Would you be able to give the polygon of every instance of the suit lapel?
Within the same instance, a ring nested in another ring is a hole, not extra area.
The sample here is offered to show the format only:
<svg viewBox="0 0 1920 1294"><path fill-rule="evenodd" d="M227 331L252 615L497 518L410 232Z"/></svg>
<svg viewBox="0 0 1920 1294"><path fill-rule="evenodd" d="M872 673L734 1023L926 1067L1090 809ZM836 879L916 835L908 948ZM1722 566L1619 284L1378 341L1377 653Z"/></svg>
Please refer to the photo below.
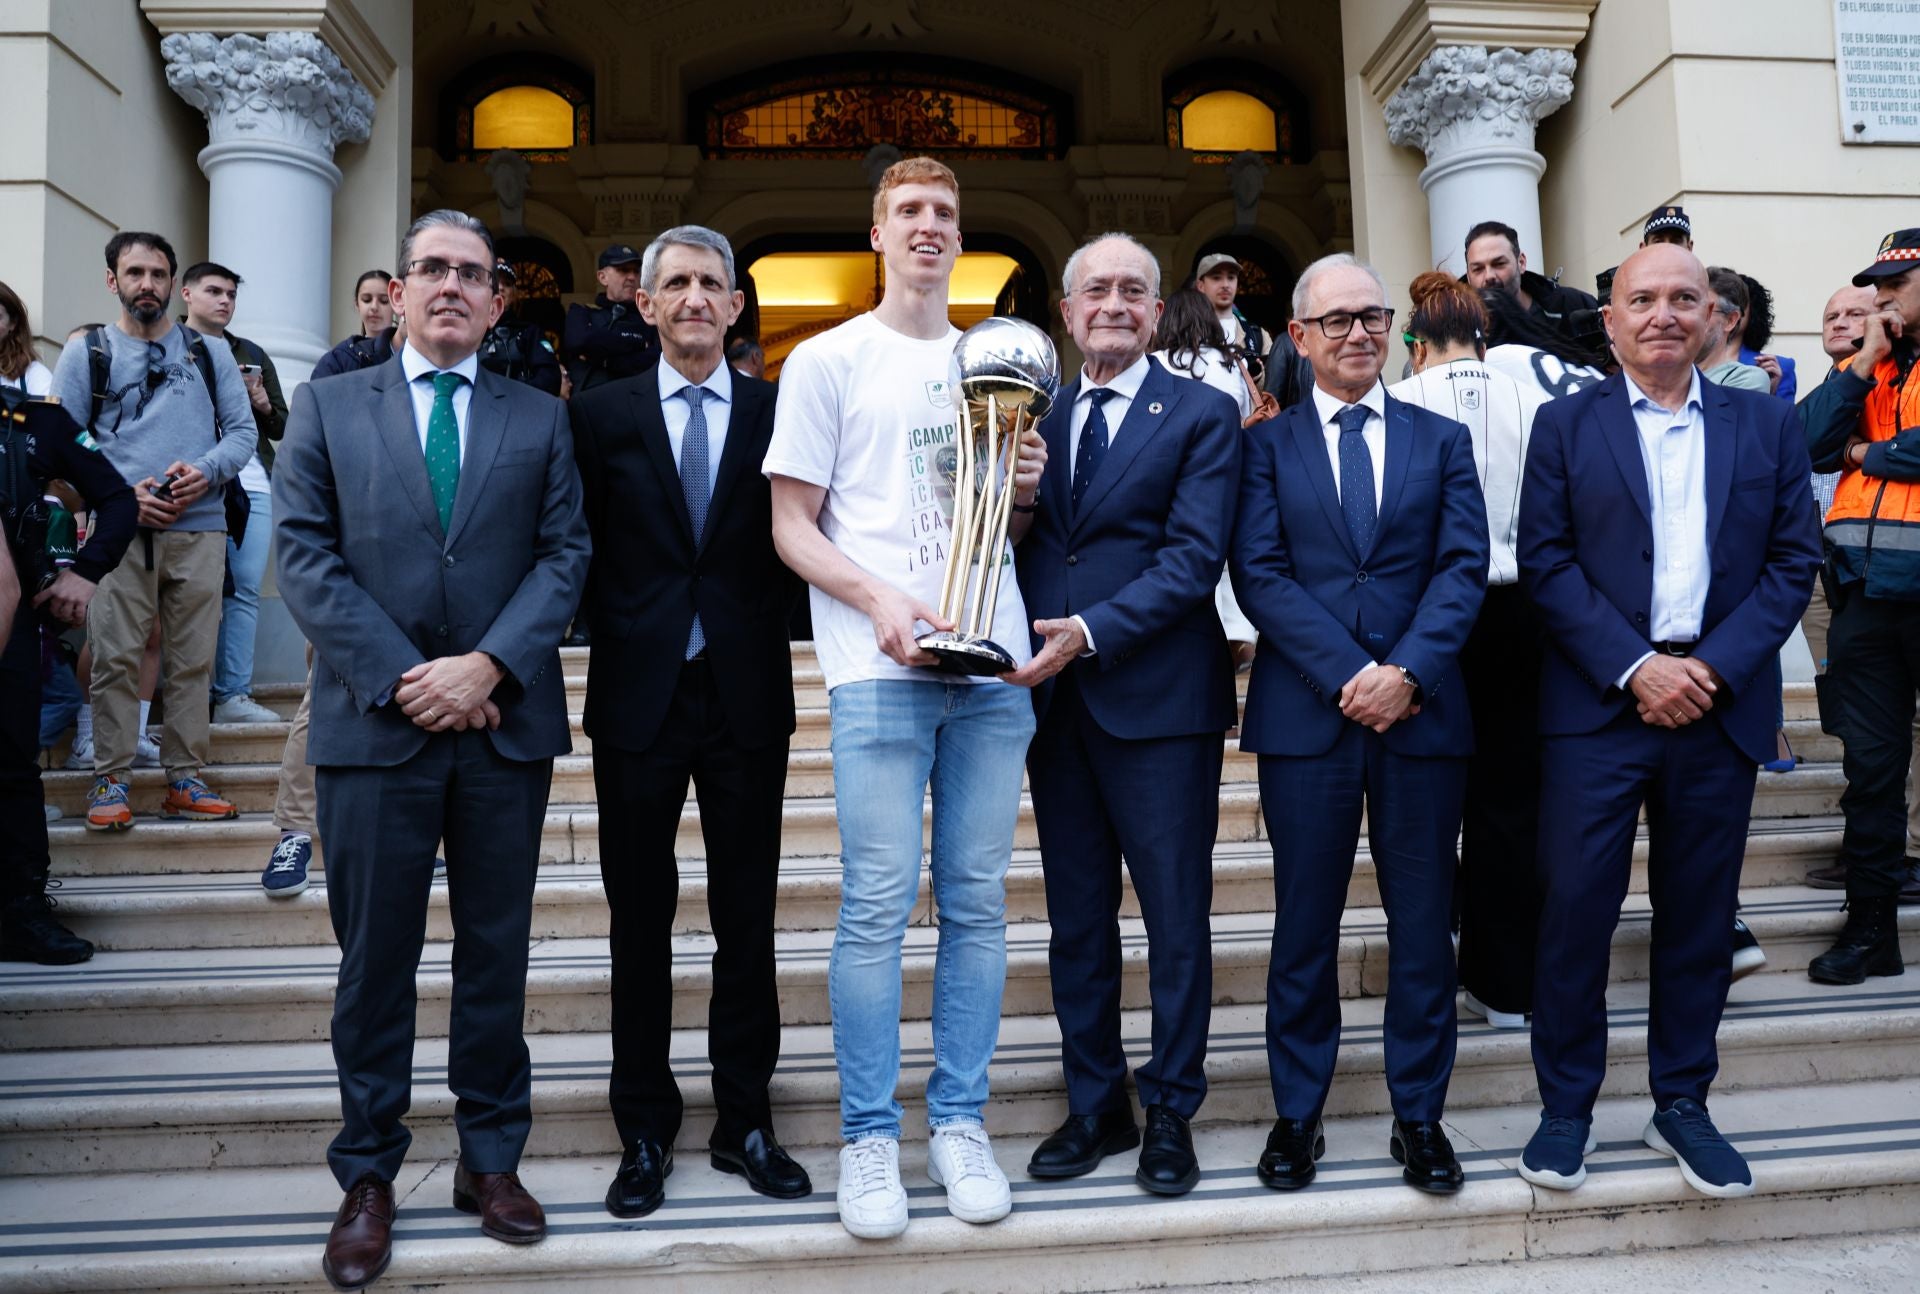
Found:
<svg viewBox="0 0 1920 1294"><path fill-rule="evenodd" d="M1310 396L1293 406L1288 415L1290 429L1298 456L1321 504L1331 530L1355 561L1359 561L1341 505L1326 445L1324 430L1318 420L1317 407Z"/></svg>
<svg viewBox="0 0 1920 1294"><path fill-rule="evenodd" d="M410 390L398 356L385 364L372 390L374 413L373 422L385 447L402 490L419 518L438 543L444 543L445 537L432 496Z"/></svg>
<svg viewBox="0 0 1920 1294"><path fill-rule="evenodd" d="M734 486L752 455L752 448L748 443L764 393L757 387L749 385L739 374L732 379L732 397L726 437L710 502L705 527L697 546L702 551L716 529L716 525L730 499ZM682 506L684 512L684 492L682 492Z"/></svg>
<svg viewBox="0 0 1920 1294"><path fill-rule="evenodd" d="M1072 411L1077 397L1079 384L1076 377L1059 392L1047 416L1042 420L1041 433L1047 447L1048 467L1043 475L1042 486L1046 511L1071 523L1071 461Z"/></svg>
<svg viewBox="0 0 1920 1294"><path fill-rule="evenodd" d="M1603 435L1643 519L1651 526L1651 508L1644 461L1639 444L1637 427L1628 397L1624 378L1617 374L1609 378L1597 403Z"/></svg>
<svg viewBox="0 0 1920 1294"><path fill-rule="evenodd" d="M1126 473L1131 464L1165 424L1178 401L1178 387L1174 384L1188 379L1174 379L1149 358L1147 375L1136 393L1120 426L1110 432L1111 442L1074 515L1069 533L1076 532Z"/></svg>
<svg viewBox="0 0 1920 1294"><path fill-rule="evenodd" d="M1403 490L1413 446L1413 430L1411 417L1403 403L1387 396L1385 402L1385 433L1383 478L1373 542L1376 547L1387 530ZM1362 562L1372 553L1359 555Z"/></svg>
<svg viewBox="0 0 1920 1294"><path fill-rule="evenodd" d="M458 539L484 496L486 481L506 435L505 380L481 367L477 371L468 409L466 442L461 454L460 474L446 542L449 547Z"/></svg>
<svg viewBox="0 0 1920 1294"><path fill-rule="evenodd" d="M690 548L693 544L692 525L662 410L656 367L642 376L633 394L638 432L643 448L659 477L670 507Z"/></svg>
<svg viewBox="0 0 1920 1294"><path fill-rule="evenodd" d="M1702 380L1706 442L1704 447L1705 489L1707 512L1707 546L1711 550L1724 515L1733 477L1736 431L1733 403L1725 389Z"/></svg>

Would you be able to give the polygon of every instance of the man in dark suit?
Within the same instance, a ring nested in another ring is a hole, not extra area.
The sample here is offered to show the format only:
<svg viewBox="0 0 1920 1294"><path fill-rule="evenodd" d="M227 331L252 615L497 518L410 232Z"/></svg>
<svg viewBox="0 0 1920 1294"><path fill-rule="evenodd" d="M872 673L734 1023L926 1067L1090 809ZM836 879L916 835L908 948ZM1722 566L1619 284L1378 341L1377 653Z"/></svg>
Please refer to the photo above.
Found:
<svg viewBox="0 0 1920 1294"><path fill-rule="evenodd" d="M1087 362L1040 425L1051 465L1016 553L1020 585L1033 621L1035 658L1008 680L1034 687L1038 727L1027 759L1051 922L1050 967L1068 1090L1069 1117L1035 1152L1027 1170L1035 1177L1063 1178L1091 1172L1105 1155L1137 1144L1120 1028L1122 960L1118 925L1124 856L1151 943L1152 1057L1135 1074L1147 1124L1136 1180L1154 1194L1179 1195L1200 1177L1188 1126L1205 1094L1204 1064L1211 999L1209 903L1224 733L1236 718L1232 662L1212 597L1223 567L1239 464L1238 412L1230 399L1209 387L1174 376L1147 357L1161 307L1158 263L1130 236L1097 237L1069 258L1062 313Z"/></svg>
<svg viewBox="0 0 1920 1294"><path fill-rule="evenodd" d="M638 301L643 318L660 331L662 362L646 372L574 397L571 414L595 552L586 611L594 632L585 719L602 806L601 867L611 914L613 1061L610 1097L625 1156L605 1200L615 1217L643 1217L661 1204L683 1106L670 1064L672 931L678 888L675 844L690 777L696 789L707 850L708 908L716 943L708 1036L718 1120L710 1138L713 1167L744 1175L752 1189L779 1199L805 1196L811 1183L774 1138L768 1087L779 1054L780 1020L773 942L784 782L795 715L786 625L800 586L773 549L770 485L759 471L773 428L773 386L731 371L722 358L725 333L745 305L727 240L702 226L681 226L660 234L643 254Z"/></svg>
<svg viewBox="0 0 1920 1294"><path fill-rule="evenodd" d="M1521 499L1517 548L1521 578L1550 642L1542 673L1541 918L1533 1025L1533 1053L1544 1107L1540 1125L1523 1153L1519 1173L1533 1184L1569 1190L1584 1181L1593 1107L1605 1073L1610 938L1628 888L1637 816L1647 808L1652 936L1648 1060L1656 1111L1643 1136L1653 1149L1675 1156L1688 1183L1713 1196L1747 1195L1754 1188L1748 1166L1715 1129L1704 1103L1717 1067L1715 1036L1730 985L1730 941L1757 766L1774 755L1773 660L1808 603L1821 550L1806 449L1794 411L1773 398L1705 383L1695 368L1713 301L1703 265L1684 248L1656 244L1621 265L1604 318L1622 371L1594 387L1543 406L1536 418Z"/></svg>
<svg viewBox="0 0 1920 1294"><path fill-rule="evenodd" d="M483 223L445 209L419 218L406 234L391 295L412 324L406 346L388 363L298 389L274 476L280 587L289 610L316 650L308 758L314 765L331 916L342 954L331 1030L345 1126L329 1148L329 1163L346 1195L329 1237L322 1266L336 1288L357 1289L377 1279L389 1261L394 1181L411 1139L402 1122L411 1094L416 969L422 951L437 844L444 839L455 944L448 1069L460 1146L452 1203L481 1216L484 1233L513 1244L543 1237L544 1213L515 1174L530 1126L530 1062L522 1031L531 910L553 758L571 747L557 643L580 598L589 547L564 407L550 396L479 368L477 347L500 310L491 240Z"/></svg>
<svg viewBox="0 0 1920 1294"><path fill-rule="evenodd" d="M1340 1034L1338 959L1340 925L1364 811L1392 945L1384 1033L1386 1073L1394 1116L1389 1147L1408 1184L1431 1193L1456 1192L1465 1179L1440 1123L1455 1053L1455 966L1450 934L1451 888L1473 730L1456 663L1483 600L1490 551L1485 507L1466 427L1388 396L1378 380L1392 317L1378 273L1346 254L1310 264L1296 284L1289 335L1314 368L1314 389L1282 417L1249 429L1231 561L1236 596L1260 633L1242 728L1241 749L1257 752L1262 804L1274 855L1276 913L1267 994L1267 1046L1278 1119L1257 1168L1264 1184L1283 1191L1307 1186L1325 1146L1321 1117L1334 1072Z"/></svg>

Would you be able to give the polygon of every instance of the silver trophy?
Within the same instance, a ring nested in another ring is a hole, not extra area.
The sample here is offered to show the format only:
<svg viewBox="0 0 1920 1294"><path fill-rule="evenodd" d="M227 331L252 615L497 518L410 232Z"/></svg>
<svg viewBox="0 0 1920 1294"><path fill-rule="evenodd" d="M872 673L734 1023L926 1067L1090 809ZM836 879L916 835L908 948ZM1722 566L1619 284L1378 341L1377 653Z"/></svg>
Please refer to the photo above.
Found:
<svg viewBox="0 0 1920 1294"><path fill-rule="evenodd" d="M1015 490L1014 473L1021 436L1050 409L1060 384L1057 355L1048 334L1028 322L1008 317L992 317L967 330L955 345L950 373L961 417L956 454L949 553L938 610L956 629L922 635L916 644L939 658L944 671L995 676L1015 668L1014 656L989 638L1003 569L1010 562L1006 542Z"/></svg>

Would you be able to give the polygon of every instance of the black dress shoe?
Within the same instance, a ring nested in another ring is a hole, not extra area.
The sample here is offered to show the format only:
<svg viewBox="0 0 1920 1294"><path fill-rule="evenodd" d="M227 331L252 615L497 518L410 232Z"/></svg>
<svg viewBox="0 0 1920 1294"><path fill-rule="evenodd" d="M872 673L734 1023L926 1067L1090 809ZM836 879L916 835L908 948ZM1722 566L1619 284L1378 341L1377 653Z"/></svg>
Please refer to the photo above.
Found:
<svg viewBox="0 0 1920 1294"><path fill-rule="evenodd" d="M751 1190L776 1199L797 1199L809 1195L812 1190L809 1174L778 1144L771 1128L754 1130L746 1135L738 1149L714 1144L710 1149L711 1165L715 1170L744 1176Z"/></svg>
<svg viewBox="0 0 1920 1294"><path fill-rule="evenodd" d="M1276 1121L1257 1165L1257 1176L1264 1185L1277 1190L1297 1190L1309 1184L1317 1176L1316 1161L1324 1155L1326 1147L1323 1124L1317 1119L1312 1122L1282 1118Z"/></svg>
<svg viewBox="0 0 1920 1294"><path fill-rule="evenodd" d="M1390 1152L1394 1160L1404 1165L1403 1178L1407 1184L1427 1193L1450 1194L1458 1192L1464 1183L1464 1174L1439 1121L1403 1122L1397 1119L1392 1124Z"/></svg>
<svg viewBox="0 0 1920 1294"><path fill-rule="evenodd" d="M1188 1120L1165 1106L1156 1104L1145 1107L1145 1129L1135 1181L1144 1189L1158 1195L1175 1196L1187 1193L1199 1182L1200 1175Z"/></svg>
<svg viewBox="0 0 1920 1294"><path fill-rule="evenodd" d="M664 1182L673 1170L672 1149L641 1139L628 1148L605 1197L605 1207L613 1216L621 1218L639 1218L656 1210L664 1200Z"/></svg>
<svg viewBox="0 0 1920 1294"><path fill-rule="evenodd" d="M1094 1170L1107 1155L1130 1149L1140 1144L1140 1134L1129 1106L1092 1115L1069 1114L1065 1121L1037 1147L1027 1167L1028 1176L1043 1179L1061 1179L1081 1176Z"/></svg>

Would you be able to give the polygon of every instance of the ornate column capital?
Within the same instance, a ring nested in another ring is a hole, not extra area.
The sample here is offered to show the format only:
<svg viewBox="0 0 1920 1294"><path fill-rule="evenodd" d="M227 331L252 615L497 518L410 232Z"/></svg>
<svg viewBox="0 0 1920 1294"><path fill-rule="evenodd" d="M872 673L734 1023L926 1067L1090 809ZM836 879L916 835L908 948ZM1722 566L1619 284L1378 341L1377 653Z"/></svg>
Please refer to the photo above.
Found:
<svg viewBox="0 0 1920 1294"><path fill-rule="evenodd" d="M1566 49L1540 48L1524 54L1510 47L1490 52L1481 45L1436 46L1384 105L1390 142L1419 147L1434 166L1465 150L1489 147L1532 149L1537 123L1571 100L1576 57Z"/></svg>
<svg viewBox="0 0 1920 1294"><path fill-rule="evenodd" d="M338 144L366 141L371 131L374 98L323 40L310 32L274 31L262 37L248 34L173 33L160 42L169 86L208 117L210 145L280 144L312 154L329 165Z"/></svg>

